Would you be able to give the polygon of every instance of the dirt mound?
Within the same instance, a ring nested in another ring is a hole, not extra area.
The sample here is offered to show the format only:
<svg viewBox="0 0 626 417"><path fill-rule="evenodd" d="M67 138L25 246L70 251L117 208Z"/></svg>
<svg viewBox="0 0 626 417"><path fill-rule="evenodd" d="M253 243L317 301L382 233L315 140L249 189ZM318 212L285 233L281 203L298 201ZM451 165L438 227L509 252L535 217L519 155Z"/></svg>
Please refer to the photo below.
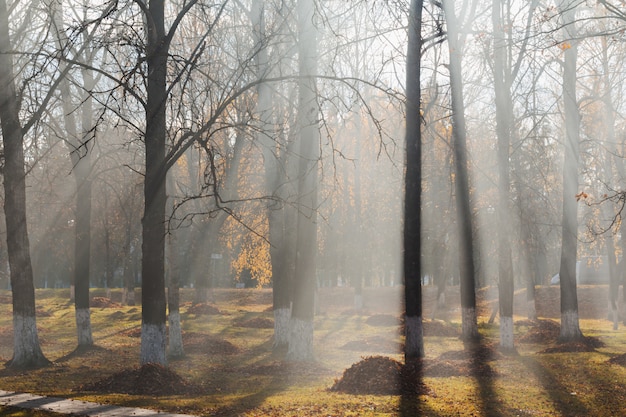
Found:
<svg viewBox="0 0 626 417"><path fill-rule="evenodd" d="M365 358L344 371L343 376L334 383L330 390L333 391L351 394L396 395L405 392L415 393L420 394L427 393L427 389L421 382L421 362L406 366L395 360L387 357L377 356Z"/></svg>
<svg viewBox="0 0 626 417"><path fill-rule="evenodd" d="M348 342L339 348L352 351L374 352L395 353L399 353L402 349L402 344L388 340L378 336L374 336L366 339Z"/></svg>
<svg viewBox="0 0 626 417"><path fill-rule="evenodd" d="M119 393L133 395L147 395L151 396L197 394L201 392L200 388L187 382L177 374L168 368L157 364L146 364L140 367L121 371L109 377L91 384L82 385L79 389L81 391L90 391L104 393Z"/></svg>
<svg viewBox="0 0 626 417"><path fill-rule="evenodd" d="M402 320L394 315L386 314L377 314L369 317L365 320L366 324L373 326L380 327L393 326L402 325Z"/></svg>
<svg viewBox="0 0 626 417"><path fill-rule="evenodd" d="M190 353L198 353L222 355L233 355L240 352L239 348L227 341L207 334L192 332L185 332L183 335L183 343L185 352Z"/></svg>
<svg viewBox="0 0 626 417"><path fill-rule="evenodd" d="M119 308L123 306L119 303L115 302L108 298L104 297L93 297L90 301L90 307L95 308Z"/></svg>
<svg viewBox="0 0 626 417"><path fill-rule="evenodd" d="M596 349L604 346L603 342L597 338L588 336L583 336L582 340L575 341L561 342L557 342L557 345L547 348L538 353L562 353L585 352L594 352Z"/></svg>
<svg viewBox="0 0 626 417"><path fill-rule="evenodd" d="M234 324L235 326L247 328L268 329L274 329L274 321L267 318L258 317L256 318L236 321Z"/></svg>
<svg viewBox="0 0 626 417"><path fill-rule="evenodd" d="M518 339L520 343L535 343L548 344L556 342L560 334L560 324L552 320L539 319L537 320L522 320L515 323L516 326L525 326L529 327L528 331Z"/></svg>
<svg viewBox="0 0 626 417"><path fill-rule="evenodd" d="M187 314L202 315L218 315L223 314L218 308L212 305L204 303L199 303L189 306L187 309Z"/></svg>

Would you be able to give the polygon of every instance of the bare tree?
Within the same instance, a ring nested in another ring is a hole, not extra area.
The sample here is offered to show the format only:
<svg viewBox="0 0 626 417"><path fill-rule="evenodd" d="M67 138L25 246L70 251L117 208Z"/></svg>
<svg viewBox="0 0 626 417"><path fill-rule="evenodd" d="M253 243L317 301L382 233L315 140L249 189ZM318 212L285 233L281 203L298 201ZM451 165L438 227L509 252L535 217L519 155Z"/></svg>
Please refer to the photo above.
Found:
<svg viewBox="0 0 626 417"><path fill-rule="evenodd" d="M298 0L297 6L298 14L298 35L299 69L300 74L298 108L299 148L299 175L298 179L299 211L297 230L296 254L296 267L294 283L294 294L289 344L287 358L294 361L309 361L313 359L313 333L314 301L316 286L317 218L317 190L318 164L320 156L319 133L318 129L319 111L317 100L315 77L317 65L317 37L314 22L314 0Z"/></svg>
<svg viewBox="0 0 626 417"><path fill-rule="evenodd" d="M405 184L404 233L404 252L405 316L406 337L404 350L405 362L409 362L425 355L423 341L421 276L422 272L421 254L422 200L422 176L421 109L421 87L420 83L421 65L420 59L422 50L421 25L423 2L419 0L412 0L409 12L406 93L406 161Z"/></svg>
<svg viewBox="0 0 626 417"><path fill-rule="evenodd" d="M459 244L459 255L462 319L462 337L466 340L472 340L478 338L475 285L476 285L474 257L474 241L469 186L466 135L465 107L462 88L463 84L462 75L462 46L460 40L459 25L453 0L444 0L442 3L446 21L449 55L449 63L452 115L452 128L456 175L455 182L457 213L460 231Z"/></svg>
<svg viewBox="0 0 626 417"><path fill-rule="evenodd" d="M563 206L561 260L559 273L560 277L561 309L561 324L560 339L565 340L576 340L582 337L579 324L576 274L578 218L578 196L579 174L578 170L580 131L580 117L576 93L577 71L577 55L578 43L576 29L576 1L565 0L560 2L558 6L563 26L563 78L562 93L564 104L565 134L564 142L565 152L563 171Z"/></svg>
<svg viewBox="0 0 626 417"><path fill-rule="evenodd" d="M26 217L26 191L25 182L26 178L24 154L24 134L25 130L20 121L20 105L16 90L9 29L9 16L6 0L0 0L0 119L4 148L4 206L7 231L7 246L9 258L11 284L13 297L14 354L10 362L11 367L17 368L40 367L49 363L41 351L36 323L35 296Z"/></svg>

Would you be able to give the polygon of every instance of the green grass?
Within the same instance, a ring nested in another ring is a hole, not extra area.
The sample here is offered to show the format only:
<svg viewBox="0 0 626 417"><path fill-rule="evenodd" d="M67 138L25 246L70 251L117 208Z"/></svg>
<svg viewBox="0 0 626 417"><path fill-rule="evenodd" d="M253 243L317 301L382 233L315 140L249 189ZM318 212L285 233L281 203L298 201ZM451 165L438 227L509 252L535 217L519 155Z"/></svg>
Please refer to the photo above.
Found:
<svg viewBox="0 0 626 417"><path fill-rule="evenodd" d="M234 326L240 320L258 317L273 318L270 311L271 293L267 290L217 290L215 304L223 314L210 316L187 314L188 303L182 306L183 329L187 333L203 334L232 343L239 351L234 354L220 354L194 346L184 358L170 361L170 367L187 380L204 387L204 395L151 397L85 392L81 386L138 365L140 340L125 333L140 327L140 307L92 308L92 321L96 350L84 354L67 356L75 349L74 311L66 290L37 290L38 324L43 351L53 364L46 368L25 372L0 369L0 389L79 399L83 400L203 415L236 416L397 416L401 407L417 407L422 416L620 416L626 400L626 368L608 363L609 358L626 353L626 336L623 330L613 331L609 321L594 319L580 320L584 334L602 339L606 346L589 353L539 353L548 345L517 343L518 355L506 355L487 363L496 373L490 376L425 377L424 382L431 392L408 404L400 396L352 395L330 392L329 388L345 369L368 355L382 355L402 360L400 351L354 351L341 348L348 343L374 339L388 341L390 345L402 342L398 326L371 326L365 322L371 313L384 312L400 316L396 294L383 294L377 289L365 294L367 310L364 314L344 314L347 309L334 303L338 296L321 298L323 312L315 319L315 342L316 364L284 364L282 354L271 352L272 329L253 329ZM424 341L428 360L433 361L446 352L463 350L463 345L457 337L427 336ZM10 303L0 303L0 359L8 360L12 354ZM478 319L485 343L497 343L498 326L486 324L488 314ZM52 416L56 414L23 412L13 409L0 409L0 415L19 416ZM450 314L450 324L459 327L458 318ZM183 292L183 303L191 299L192 293ZM528 329L518 326L520 334Z"/></svg>

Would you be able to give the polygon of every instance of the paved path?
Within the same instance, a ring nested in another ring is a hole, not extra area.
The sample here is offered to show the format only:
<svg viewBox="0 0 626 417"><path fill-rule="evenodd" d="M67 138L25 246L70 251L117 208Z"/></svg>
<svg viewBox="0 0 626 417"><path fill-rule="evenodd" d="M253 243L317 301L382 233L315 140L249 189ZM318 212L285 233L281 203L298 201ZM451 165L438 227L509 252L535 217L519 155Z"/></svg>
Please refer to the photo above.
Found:
<svg viewBox="0 0 626 417"><path fill-rule="evenodd" d="M134 408L100 404L95 403L62 398L38 396L33 394L19 393L0 390L0 405L22 408L42 410L65 414L70 414L76 416L111 417L149 416L154 417L195 417L188 415L160 412L138 408Z"/></svg>

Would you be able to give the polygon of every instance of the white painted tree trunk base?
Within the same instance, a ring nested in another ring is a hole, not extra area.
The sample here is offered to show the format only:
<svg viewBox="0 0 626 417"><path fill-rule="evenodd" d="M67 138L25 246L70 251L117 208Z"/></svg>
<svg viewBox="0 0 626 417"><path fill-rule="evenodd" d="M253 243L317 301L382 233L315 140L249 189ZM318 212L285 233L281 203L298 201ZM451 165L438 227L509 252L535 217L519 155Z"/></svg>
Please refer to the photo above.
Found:
<svg viewBox="0 0 626 417"><path fill-rule="evenodd" d="M142 323L140 356L140 364L154 363L166 366L167 364L166 351L166 328L165 324L150 324Z"/></svg>
<svg viewBox="0 0 626 417"><path fill-rule="evenodd" d="M421 358L425 356L423 341L423 320L422 316L412 316L414 317L405 316L405 350L404 348L405 358Z"/></svg>
<svg viewBox="0 0 626 417"><path fill-rule="evenodd" d="M290 323L291 315L291 308L280 308L274 310L274 340L273 344L274 348L279 348L288 346L289 342Z"/></svg>
<svg viewBox="0 0 626 417"><path fill-rule="evenodd" d="M470 340L477 339L479 335L478 330L477 321L477 317L475 308L462 308L462 340Z"/></svg>
<svg viewBox="0 0 626 417"><path fill-rule="evenodd" d="M313 346L313 341L314 325L312 320L303 320L291 318L290 323L290 332L288 350L286 358L289 361L303 362L308 361L314 361Z"/></svg>
<svg viewBox="0 0 626 417"><path fill-rule="evenodd" d="M181 325L180 314L177 310L176 312L170 312L168 316L169 328L169 342L168 346L169 350L169 355L176 358L184 356L184 349L182 337L182 330Z"/></svg>
<svg viewBox="0 0 626 417"><path fill-rule="evenodd" d="M573 340L578 338L582 336L579 325L579 318L578 311L570 310L561 313L560 339L565 340Z"/></svg>
<svg viewBox="0 0 626 417"><path fill-rule="evenodd" d="M80 347L93 346L93 341L91 325L90 316L90 310L87 308L82 308L80 309L76 309L75 314L76 320L77 332L78 346Z"/></svg>
<svg viewBox="0 0 626 417"><path fill-rule="evenodd" d="M48 364L49 362L44 356L41 350L38 338L36 323L36 317L24 316L17 314L13 314L14 344L14 352L10 366L16 368L36 367Z"/></svg>
<svg viewBox="0 0 626 417"><path fill-rule="evenodd" d="M514 326L512 317L504 317L500 316L500 347L504 349L510 350L514 349Z"/></svg>

